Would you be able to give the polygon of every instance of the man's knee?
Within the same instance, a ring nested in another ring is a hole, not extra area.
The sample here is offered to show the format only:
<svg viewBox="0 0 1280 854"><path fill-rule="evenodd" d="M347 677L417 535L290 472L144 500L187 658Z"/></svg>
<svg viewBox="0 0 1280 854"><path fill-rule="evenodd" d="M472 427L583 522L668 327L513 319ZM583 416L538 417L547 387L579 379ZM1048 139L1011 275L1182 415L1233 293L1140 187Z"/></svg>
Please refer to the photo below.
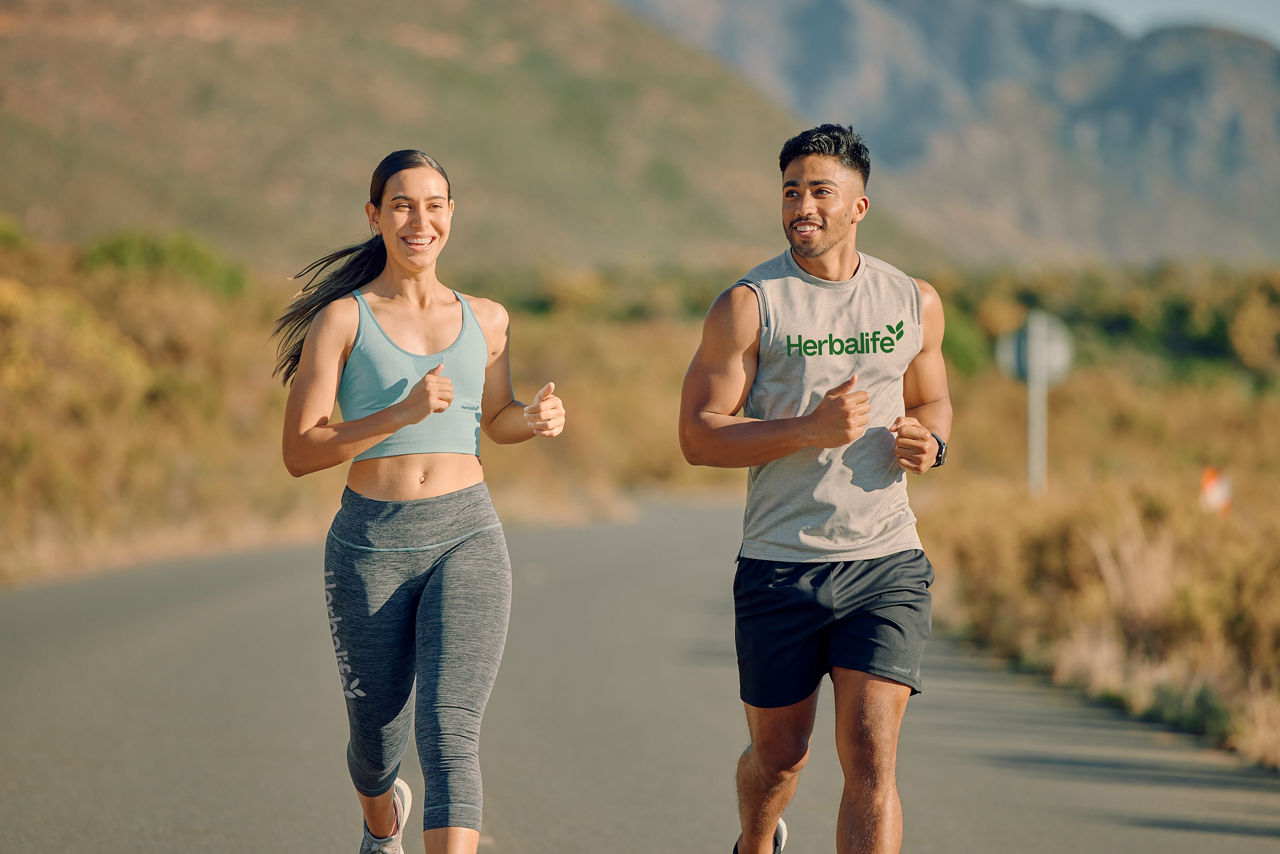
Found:
<svg viewBox="0 0 1280 854"><path fill-rule="evenodd" d="M807 736L775 735L758 739L752 743L751 750L762 773L771 778L782 778L798 774L808 761L809 753L809 740Z"/></svg>
<svg viewBox="0 0 1280 854"><path fill-rule="evenodd" d="M844 735L845 749L841 751L842 767L847 784L866 789L874 789L884 786L895 786L898 739L896 730L877 729L872 727L855 727Z"/></svg>

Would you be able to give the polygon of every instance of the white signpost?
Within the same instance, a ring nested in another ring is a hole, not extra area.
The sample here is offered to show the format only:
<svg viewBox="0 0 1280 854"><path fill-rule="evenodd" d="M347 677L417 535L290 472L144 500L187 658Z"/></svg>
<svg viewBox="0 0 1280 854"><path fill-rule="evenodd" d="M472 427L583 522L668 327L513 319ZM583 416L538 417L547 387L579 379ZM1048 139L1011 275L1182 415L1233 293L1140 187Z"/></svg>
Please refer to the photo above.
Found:
<svg viewBox="0 0 1280 854"><path fill-rule="evenodd" d="M1028 488L1034 495L1043 492L1047 482L1047 394L1050 387L1059 384L1069 373L1073 355L1070 333L1064 324L1053 315L1034 309L1028 315L1026 323L1021 329L1004 335L998 340L996 353L998 366L1007 374L1027 383L1027 466Z"/></svg>

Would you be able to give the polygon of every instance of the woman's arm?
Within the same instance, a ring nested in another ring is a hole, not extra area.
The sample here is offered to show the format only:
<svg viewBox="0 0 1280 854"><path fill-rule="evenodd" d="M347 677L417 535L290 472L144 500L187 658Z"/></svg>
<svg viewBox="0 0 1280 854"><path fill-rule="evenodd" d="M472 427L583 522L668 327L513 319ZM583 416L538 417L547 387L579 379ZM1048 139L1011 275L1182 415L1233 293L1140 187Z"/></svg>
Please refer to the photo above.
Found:
<svg viewBox="0 0 1280 854"><path fill-rule="evenodd" d="M543 437L557 437L563 430L566 418L563 402L554 393L554 383L547 383L537 392L532 403L527 405L515 399L510 372L509 341L510 326L509 315L503 306L491 300L468 298L484 333L489 349L481 407L482 411L481 426L487 436L497 444L511 444L525 441L536 436Z"/></svg>
<svg viewBox="0 0 1280 854"><path fill-rule="evenodd" d="M443 411L453 399L452 384L448 378L439 376L440 365L423 377L402 401L358 420L330 423L343 368L355 339L359 321L358 308L353 299L338 299L318 313L307 334L298 367L291 384L285 411L282 444L284 462L290 474L297 477L344 463L383 440L405 425L420 421L432 412Z"/></svg>

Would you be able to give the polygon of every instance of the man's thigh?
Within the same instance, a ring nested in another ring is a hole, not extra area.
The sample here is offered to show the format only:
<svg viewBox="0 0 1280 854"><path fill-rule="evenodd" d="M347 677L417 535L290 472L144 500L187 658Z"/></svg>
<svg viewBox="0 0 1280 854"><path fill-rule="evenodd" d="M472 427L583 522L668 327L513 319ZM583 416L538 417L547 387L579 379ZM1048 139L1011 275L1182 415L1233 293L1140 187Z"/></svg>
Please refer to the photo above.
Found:
<svg viewBox="0 0 1280 854"><path fill-rule="evenodd" d="M835 698L835 734L838 753L847 773L856 768L892 769L895 764L900 731L911 690L908 686L864 672L834 667L831 672Z"/></svg>
<svg viewBox="0 0 1280 854"><path fill-rule="evenodd" d="M813 693L828 670L827 628L834 618L833 610L824 602L822 591L832 564L781 563L742 557L739 562L734 584L736 649L740 681L740 697L747 706L759 708L781 708L802 702Z"/></svg>
<svg viewBox="0 0 1280 854"><path fill-rule="evenodd" d="M931 596L929 588L933 580L933 568L921 550L912 550L889 556L847 564L834 574L831 583L832 599L838 616L829 630L827 667L854 670L897 682L908 687L913 695L923 690L920 668L925 646L931 631Z"/></svg>

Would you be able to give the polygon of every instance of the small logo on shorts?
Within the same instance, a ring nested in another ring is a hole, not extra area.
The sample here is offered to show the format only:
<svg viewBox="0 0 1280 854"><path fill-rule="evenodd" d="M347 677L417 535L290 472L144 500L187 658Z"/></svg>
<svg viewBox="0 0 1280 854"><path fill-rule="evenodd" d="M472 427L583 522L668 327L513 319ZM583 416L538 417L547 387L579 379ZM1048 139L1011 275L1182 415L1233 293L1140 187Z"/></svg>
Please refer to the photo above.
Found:
<svg viewBox="0 0 1280 854"><path fill-rule="evenodd" d="M899 673L906 675L910 675L914 672L912 669L895 665L889 665L892 670Z"/></svg>

